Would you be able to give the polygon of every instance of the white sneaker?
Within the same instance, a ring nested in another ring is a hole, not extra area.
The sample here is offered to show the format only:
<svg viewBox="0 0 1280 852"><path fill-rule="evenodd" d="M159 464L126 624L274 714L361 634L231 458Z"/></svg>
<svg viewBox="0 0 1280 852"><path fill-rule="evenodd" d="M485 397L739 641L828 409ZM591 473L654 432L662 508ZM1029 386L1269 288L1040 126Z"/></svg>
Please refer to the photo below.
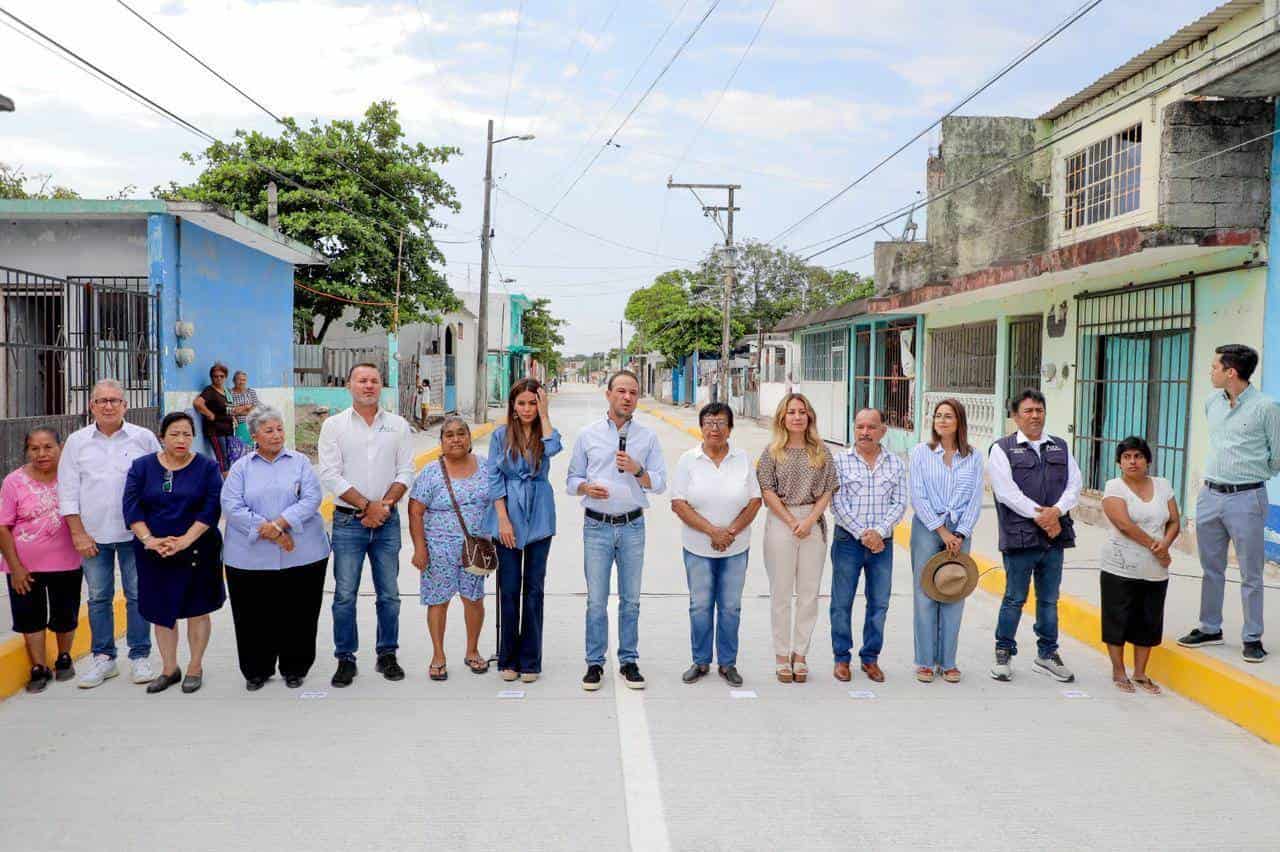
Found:
<svg viewBox="0 0 1280 852"><path fill-rule="evenodd" d="M79 676L78 687L84 689L94 688L100 685L107 679L114 678L120 673L115 659L102 654L94 655L89 667Z"/></svg>
<svg viewBox="0 0 1280 852"><path fill-rule="evenodd" d="M149 657L135 660L131 662L132 674L132 681L136 684L146 684L156 679L158 674Z"/></svg>

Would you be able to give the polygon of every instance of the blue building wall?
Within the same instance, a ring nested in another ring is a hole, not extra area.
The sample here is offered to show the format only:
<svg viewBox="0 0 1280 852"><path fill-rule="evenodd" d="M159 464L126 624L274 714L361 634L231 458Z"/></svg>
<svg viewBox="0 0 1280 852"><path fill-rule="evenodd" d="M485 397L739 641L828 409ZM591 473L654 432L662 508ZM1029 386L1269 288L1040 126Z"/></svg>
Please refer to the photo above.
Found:
<svg viewBox="0 0 1280 852"><path fill-rule="evenodd" d="M1262 391L1276 399L1280 399L1280 144L1276 141L1279 137L1273 137L1271 168L1271 202L1265 311L1265 342L1262 353ZM1269 505L1265 547L1268 560L1280 561L1280 478L1273 478L1268 485ZM1280 133L1280 109L1276 109L1276 130Z"/></svg>
<svg viewBox="0 0 1280 852"><path fill-rule="evenodd" d="M189 408L193 397L208 384L208 370L216 360L225 363L232 372L244 369L262 401L284 411L288 433L292 433L293 407L292 349L293 265L168 214L152 214L148 220L148 253L151 283L161 295L160 342L165 411ZM195 324L194 337L179 342L174 325L179 320ZM175 352L181 346L195 350L194 363L179 367Z"/></svg>

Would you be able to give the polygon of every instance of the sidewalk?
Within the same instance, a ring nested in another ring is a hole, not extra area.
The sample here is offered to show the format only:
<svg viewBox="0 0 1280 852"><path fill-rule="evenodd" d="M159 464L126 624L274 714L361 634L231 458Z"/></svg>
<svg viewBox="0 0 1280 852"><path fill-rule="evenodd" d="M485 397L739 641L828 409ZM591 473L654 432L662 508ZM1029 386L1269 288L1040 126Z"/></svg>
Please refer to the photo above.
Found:
<svg viewBox="0 0 1280 852"><path fill-rule="evenodd" d="M1273 743L1280 743L1280 652L1261 664L1246 664L1240 657L1241 615L1238 568L1229 568L1223 627L1226 645L1194 650L1178 647L1176 637L1198 625L1200 579L1202 574L1197 557L1175 550L1166 605L1164 645L1154 650L1148 667L1153 679ZM1109 538L1109 528L1077 522L1077 547L1067 552L1059 604L1060 631L1106 654L1100 635L1098 568L1101 550ZM984 574L979 585L983 591L999 599L1004 593L1004 578L998 546L997 519L989 492L973 538L972 553ZM640 409L697 434L696 409L677 408L646 399ZM1280 615L1280 580L1273 569L1267 569L1265 599L1274 621ZM895 531L895 542L906 551L910 542L910 512ZM1024 611L1034 616L1034 591L1029 597Z"/></svg>

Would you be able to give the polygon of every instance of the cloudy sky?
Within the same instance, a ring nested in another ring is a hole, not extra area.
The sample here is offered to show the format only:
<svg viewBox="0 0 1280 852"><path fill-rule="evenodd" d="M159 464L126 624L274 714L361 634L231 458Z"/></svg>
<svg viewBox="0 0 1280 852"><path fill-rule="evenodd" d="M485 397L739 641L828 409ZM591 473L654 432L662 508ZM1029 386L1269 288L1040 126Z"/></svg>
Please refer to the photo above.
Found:
<svg viewBox="0 0 1280 852"><path fill-rule="evenodd" d="M468 241L480 232L485 121L493 117L501 135L535 133L536 141L504 143L496 148L495 257L510 290L553 297L554 311L569 320L568 349L589 352L615 345L626 295L661 271L698 258L721 237L690 194L665 189L668 175L681 182L739 182L737 237L769 240L939 116L977 85L1078 8L1081 2L992 0L779 0L731 84L730 77L771 6L771 0L579 0L410 0L402 2L327 0L128 0L134 7L272 110L304 120L357 117L373 99L393 98L412 141L459 146L465 154L443 169L464 207L437 238ZM5 27L0 27L0 91L17 101L18 112L0 115L0 159L96 196L194 177L178 154L200 149L200 140ZM188 120L223 139L242 127L274 132L273 122L110 0L9 0L3 6ZM1034 116L1216 6L1215 0L1108 0L965 108L963 113ZM785 239L792 248L812 243L908 203L923 186L925 158L935 131ZM480 246L473 242L443 245L454 289L476 288ZM869 273L872 235L824 256L822 262ZM692 39L629 120L624 119L692 33ZM620 124L615 147L602 147Z"/></svg>

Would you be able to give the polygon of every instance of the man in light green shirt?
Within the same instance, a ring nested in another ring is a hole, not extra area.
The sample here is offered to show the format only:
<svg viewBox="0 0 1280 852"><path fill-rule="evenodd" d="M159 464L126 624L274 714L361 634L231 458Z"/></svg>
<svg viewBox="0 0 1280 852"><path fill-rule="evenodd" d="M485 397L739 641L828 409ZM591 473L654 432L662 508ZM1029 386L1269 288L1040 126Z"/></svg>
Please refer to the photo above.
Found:
<svg viewBox="0 0 1280 852"><path fill-rule="evenodd" d="M1263 614L1264 531L1269 508L1265 482L1280 471L1280 405L1248 383L1259 361L1258 353L1249 347L1233 344L1217 347L1211 370L1211 381L1216 390L1206 404L1210 443L1204 486L1197 500L1195 522L1202 572L1200 625L1177 641L1186 648L1223 644L1222 619L1228 547L1234 543L1240 568L1243 618L1242 657L1246 662L1261 663L1268 656L1262 644Z"/></svg>

